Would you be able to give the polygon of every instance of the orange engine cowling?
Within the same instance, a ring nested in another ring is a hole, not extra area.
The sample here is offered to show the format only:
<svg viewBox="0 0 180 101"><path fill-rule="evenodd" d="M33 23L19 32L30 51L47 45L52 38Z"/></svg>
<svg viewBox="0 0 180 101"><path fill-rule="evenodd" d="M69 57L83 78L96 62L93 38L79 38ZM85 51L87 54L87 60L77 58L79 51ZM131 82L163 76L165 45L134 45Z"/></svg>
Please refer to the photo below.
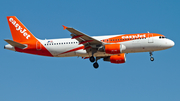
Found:
<svg viewBox="0 0 180 101"><path fill-rule="evenodd" d="M123 54L113 55L109 57L104 58L103 60L106 61L110 61L112 63L120 64L121 63L125 63L126 61L126 57L125 53L121 53Z"/></svg>
<svg viewBox="0 0 180 101"><path fill-rule="evenodd" d="M105 46L104 44L104 49L107 54L118 54L123 53L121 52L127 48L123 45L121 44L106 44Z"/></svg>

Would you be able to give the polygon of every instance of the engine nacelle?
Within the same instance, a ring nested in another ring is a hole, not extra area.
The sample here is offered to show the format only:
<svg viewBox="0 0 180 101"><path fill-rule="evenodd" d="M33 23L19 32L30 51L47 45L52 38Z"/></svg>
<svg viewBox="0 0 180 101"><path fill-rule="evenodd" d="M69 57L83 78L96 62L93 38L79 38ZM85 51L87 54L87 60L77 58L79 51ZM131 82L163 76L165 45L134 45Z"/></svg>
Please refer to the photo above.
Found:
<svg viewBox="0 0 180 101"><path fill-rule="evenodd" d="M121 44L107 44L105 45L104 46L104 51L108 54L118 54L123 53L121 52L127 48L123 45Z"/></svg>
<svg viewBox="0 0 180 101"><path fill-rule="evenodd" d="M111 63L122 64L120 63L125 63L126 61L126 57L125 53L120 53L122 54L114 55L113 55L109 57L102 59L105 61L110 61Z"/></svg>

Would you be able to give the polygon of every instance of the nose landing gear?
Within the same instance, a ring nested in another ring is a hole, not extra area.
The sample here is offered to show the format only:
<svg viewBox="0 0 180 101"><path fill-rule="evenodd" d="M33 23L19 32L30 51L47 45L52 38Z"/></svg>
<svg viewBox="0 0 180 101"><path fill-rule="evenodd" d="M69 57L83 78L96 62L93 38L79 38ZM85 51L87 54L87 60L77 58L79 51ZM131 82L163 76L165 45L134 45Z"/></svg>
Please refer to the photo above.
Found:
<svg viewBox="0 0 180 101"><path fill-rule="evenodd" d="M154 61L154 58L152 57L149 59L152 61Z"/></svg>
<svg viewBox="0 0 180 101"><path fill-rule="evenodd" d="M151 57L150 60L153 61L154 61L154 58L152 56L153 55L151 51L148 53L150 53L150 57Z"/></svg>

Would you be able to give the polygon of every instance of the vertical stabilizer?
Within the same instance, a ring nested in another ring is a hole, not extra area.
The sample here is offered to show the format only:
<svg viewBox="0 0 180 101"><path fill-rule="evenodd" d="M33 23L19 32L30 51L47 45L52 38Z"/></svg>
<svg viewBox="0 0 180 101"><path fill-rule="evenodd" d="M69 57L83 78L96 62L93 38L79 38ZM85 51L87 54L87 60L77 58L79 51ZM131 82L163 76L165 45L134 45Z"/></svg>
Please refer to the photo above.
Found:
<svg viewBox="0 0 180 101"><path fill-rule="evenodd" d="M14 16L8 16L7 18L11 33L14 41L19 42L34 41L38 40L34 37L34 36L21 22Z"/></svg>

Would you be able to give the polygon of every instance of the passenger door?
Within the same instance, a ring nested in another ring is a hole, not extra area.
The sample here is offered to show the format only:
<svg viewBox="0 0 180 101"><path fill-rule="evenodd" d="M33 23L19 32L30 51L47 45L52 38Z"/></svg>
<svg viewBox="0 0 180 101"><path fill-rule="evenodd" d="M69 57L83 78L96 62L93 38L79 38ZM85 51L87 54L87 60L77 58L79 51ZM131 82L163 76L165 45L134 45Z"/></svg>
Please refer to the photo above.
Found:
<svg viewBox="0 0 180 101"><path fill-rule="evenodd" d="M41 44L38 40L36 43L36 48L37 50L41 50Z"/></svg>
<svg viewBox="0 0 180 101"><path fill-rule="evenodd" d="M153 38L153 34L149 33L148 36L148 43L153 43L154 42Z"/></svg>

